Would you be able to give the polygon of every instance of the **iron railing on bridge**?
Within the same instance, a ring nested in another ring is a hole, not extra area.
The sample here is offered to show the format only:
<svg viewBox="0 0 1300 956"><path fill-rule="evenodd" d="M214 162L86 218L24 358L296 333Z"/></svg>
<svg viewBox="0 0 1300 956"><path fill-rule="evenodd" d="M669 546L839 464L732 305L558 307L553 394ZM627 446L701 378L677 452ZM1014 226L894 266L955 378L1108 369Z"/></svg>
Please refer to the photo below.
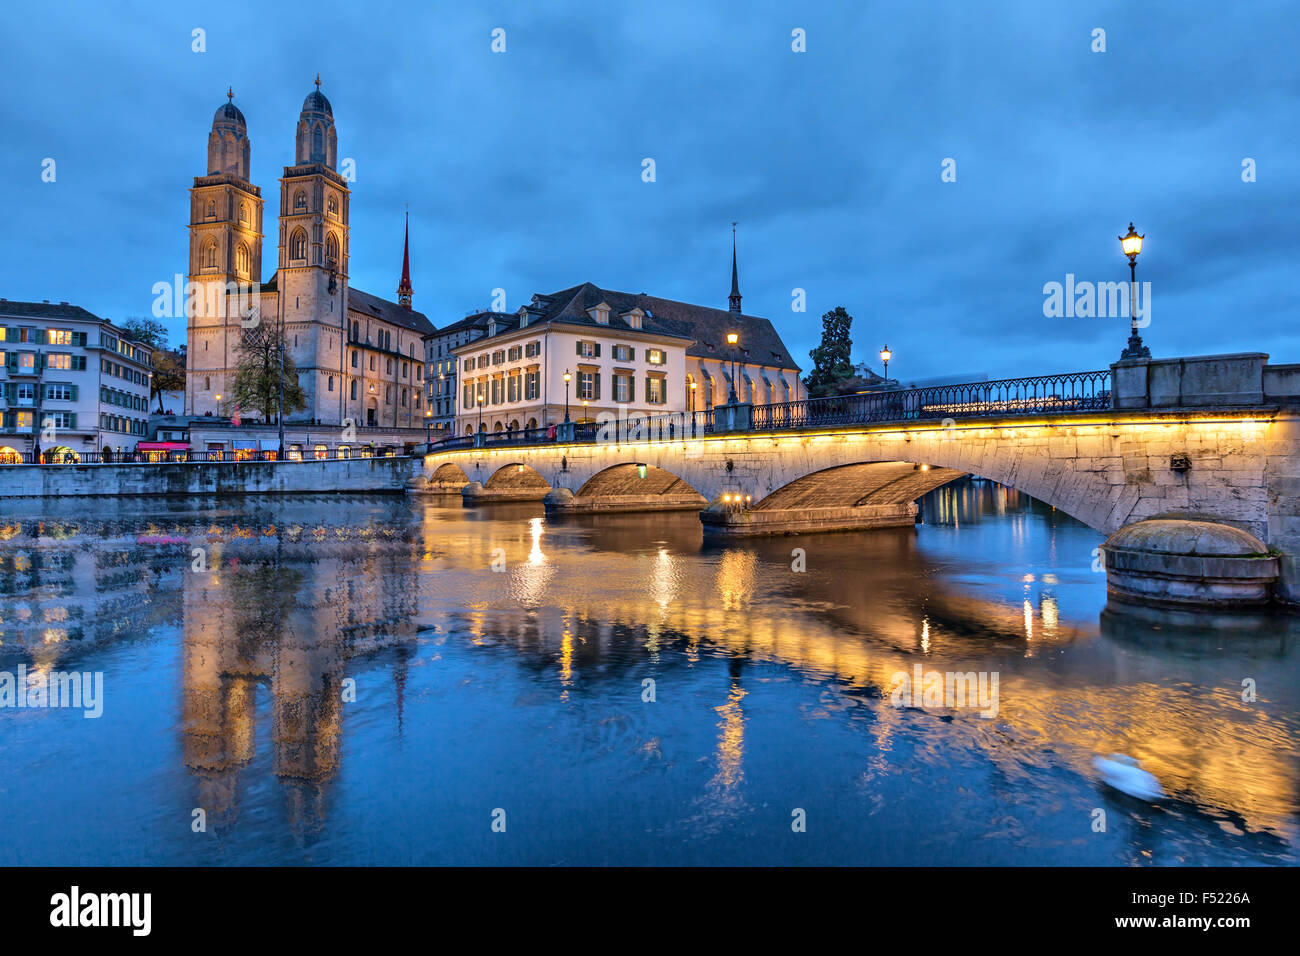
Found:
<svg viewBox="0 0 1300 956"><path fill-rule="evenodd" d="M1110 409L1110 372L1106 370L853 394L753 407L750 430L760 431L856 424L882 423L1063 412L1083 412Z"/></svg>
<svg viewBox="0 0 1300 956"><path fill-rule="evenodd" d="M749 431L764 431L917 421L1101 411L1111 408L1111 386L1109 369L992 381L880 391L752 406ZM718 433L720 406L701 412L668 414L641 419L637 422L640 440L667 441ZM561 426L483 433L484 447L545 444L558 441ZM575 443L595 443L603 424L586 422L573 424ZM429 446L436 451L476 447L474 434L445 439Z"/></svg>

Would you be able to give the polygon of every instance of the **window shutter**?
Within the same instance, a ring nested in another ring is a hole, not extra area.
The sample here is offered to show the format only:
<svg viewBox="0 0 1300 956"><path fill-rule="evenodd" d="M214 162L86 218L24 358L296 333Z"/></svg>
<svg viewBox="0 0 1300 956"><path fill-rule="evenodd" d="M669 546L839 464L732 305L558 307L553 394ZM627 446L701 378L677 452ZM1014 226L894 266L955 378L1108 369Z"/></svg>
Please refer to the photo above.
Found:
<svg viewBox="0 0 1300 956"><path fill-rule="evenodd" d="M576 354L581 357L583 353L583 344L580 340L576 344Z"/></svg>
<svg viewBox="0 0 1300 956"><path fill-rule="evenodd" d="M76 429L77 425L76 421L77 417L77 413L67 413L67 420L69 425L65 426L69 429Z"/></svg>
<svg viewBox="0 0 1300 956"><path fill-rule="evenodd" d="M594 389L593 400L598 401L601 399L601 376L599 372L594 374Z"/></svg>
<svg viewBox="0 0 1300 956"><path fill-rule="evenodd" d="M635 402L635 375L627 375L628 385L628 402L630 403Z"/></svg>
<svg viewBox="0 0 1300 956"><path fill-rule="evenodd" d="M628 361L635 361L635 347L628 346Z"/></svg>
<svg viewBox="0 0 1300 956"><path fill-rule="evenodd" d="M594 344L594 357L599 358L601 355L601 346L598 342Z"/></svg>

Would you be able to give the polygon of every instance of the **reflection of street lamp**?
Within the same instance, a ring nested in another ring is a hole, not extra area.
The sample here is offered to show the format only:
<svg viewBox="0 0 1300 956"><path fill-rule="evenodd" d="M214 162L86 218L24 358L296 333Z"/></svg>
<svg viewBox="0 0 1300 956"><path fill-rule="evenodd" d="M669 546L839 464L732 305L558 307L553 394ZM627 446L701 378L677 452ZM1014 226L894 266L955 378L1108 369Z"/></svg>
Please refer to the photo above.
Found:
<svg viewBox="0 0 1300 956"><path fill-rule="evenodd" d="M1121 354L1121 360L1151 358L1151 352L1143 343L1138 330L1136 309L1137 305L1137 289L1135 273L1136 260L1142 249L1144 235L1137 234L1131 221L1127 234L1119 236L1124 254L1128 257L1131 271L1130 299L1131 315L1131 332L1127 347Z"/></svg>
<svg viewBox="0 0 1300 956"><path fill-rule="evenodd" d="M570 370L566 370L563 374L563 380L565 384L565 411L564 422L567 423L570 421L569 406L569 391L571 376Z"/></svg>
<svg viewBox="0 0 1300 956"><path fill-rule="evenodd" d="M879 353L884 367L883 379L887 381L887 373L889 360L892 358L892 353L886 343Z"/></svg>
<svg viewBox="0 0 1300 956"><path fill-rule="evenodd" d="M728 403L733 405L738 404L738 398L736 390L736 347L738 343L739 337L737 332L730 332L726 334L727 343L731 346L732 360L732 366L731 387Z"/></svg>

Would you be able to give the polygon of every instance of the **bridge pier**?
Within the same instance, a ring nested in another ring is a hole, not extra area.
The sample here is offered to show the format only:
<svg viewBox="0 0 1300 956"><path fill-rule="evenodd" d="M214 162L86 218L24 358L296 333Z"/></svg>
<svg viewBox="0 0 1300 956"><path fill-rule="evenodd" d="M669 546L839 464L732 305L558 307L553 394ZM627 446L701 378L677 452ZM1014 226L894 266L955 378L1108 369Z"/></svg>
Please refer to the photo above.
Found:
<svg viewBox="0 0 1300 956"><path fill-rule="evenodd" d="M752 510L725 502L716 501L699 513L706 536L728 537L751 536L768 536L855 531L880 528L913 526L916 522L919 510L915 501L889 504L794 509Z"/></svg>
<svg viewBox="0 0 1300 956"><path fill-rule="evenodd" d="M702 496L694 493L673 494L669 493L634 495L576 495L569 488L554 488L543 499L546 514L555 516L578 514L673 511L699 511L706 502Z"/></svg>
<svg viewBox="0 0 1300 956"><path fill-rule="evenodd" d="M461 490L462 503L467 506L505 502L527 502L543 500L550 490L549 486L543 484L541 487L531 486L522 487L514 486L495 487L485 486L477 481L467 483Z"/></svg>

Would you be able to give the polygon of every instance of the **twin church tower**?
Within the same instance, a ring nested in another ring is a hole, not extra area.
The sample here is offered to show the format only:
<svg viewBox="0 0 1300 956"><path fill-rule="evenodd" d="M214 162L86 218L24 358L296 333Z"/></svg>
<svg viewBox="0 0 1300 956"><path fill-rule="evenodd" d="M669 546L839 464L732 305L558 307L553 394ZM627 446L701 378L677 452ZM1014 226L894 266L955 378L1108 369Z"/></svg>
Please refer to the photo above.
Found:
<svg viewBox="0 0 1300 956"><path fill-rule="evenodd" d="M233 90L216 112L208 140L206 175L195 177L191 191L188 280L205 291L188 323L186 414L224 416L233 413L229 392L245 327L255 321L281 327L307 399L307 409L286 416L286 421L338 425L349 419L364 427L423 428L423 336L435 330L427 318L411 308L408 236L396 303L349 286L349 182L338 170L338 146L333 111L316 78L316 89L306 97L296 127L294 165L283 167L273 276L263 283L263 200L260 188L251 182L250 141L244 114L233 104ZM258 315L250 318L250 302L227 292L236 288L253 289Z"/></svg>

